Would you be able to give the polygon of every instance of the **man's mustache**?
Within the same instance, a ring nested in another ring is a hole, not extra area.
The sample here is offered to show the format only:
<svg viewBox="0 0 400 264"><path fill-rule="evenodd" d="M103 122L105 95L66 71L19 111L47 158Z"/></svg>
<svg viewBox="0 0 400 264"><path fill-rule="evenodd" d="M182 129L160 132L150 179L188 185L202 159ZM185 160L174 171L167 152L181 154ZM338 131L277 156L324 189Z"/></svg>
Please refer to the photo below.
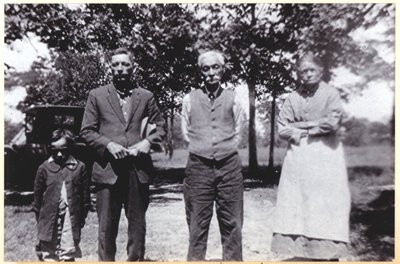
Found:
<svg viewBox="0 0 400 264"><path fill-rule="evenodd" d="M121 74L117 75L114 75L114 79L129 79L131 76L128 74Z"/></svg>
<svg viewBox="0 0 400 264"><path fill-rule="evenodd" d="M206 77L206 80L212 80L217 79L217 80L221 78L217 76L213 76L211 77Z"/></svg>
<svg viewBox="0 0 400 264"><path fill-rule="evenodd" d="M130 75L129 73L116 73L118 74L114 74L114 76L125 76L123 77L127 76L131 76Z"/></svg>

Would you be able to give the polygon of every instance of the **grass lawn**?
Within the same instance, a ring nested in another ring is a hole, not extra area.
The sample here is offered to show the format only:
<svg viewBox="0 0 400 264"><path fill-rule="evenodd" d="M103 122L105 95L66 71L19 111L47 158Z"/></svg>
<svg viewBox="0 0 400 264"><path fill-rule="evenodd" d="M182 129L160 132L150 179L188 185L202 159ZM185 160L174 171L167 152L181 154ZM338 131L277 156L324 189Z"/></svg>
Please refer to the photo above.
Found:
<svg viewBox="0 0 400 264"><path fill-rule="evenodd" d="M394 180L393 167L393 148L382 146L377 147L346 148L353 205L351 216L351 236L350 255L346 260L351 261L392 260L394 252L394 244L393 231L394 226L393 211L394 202L391 195L370 187L393 184ZM186 257L188 241L188 231L186 223L183 198L180 182L171 184L155 185L151 187L151 200L147 215L146 259L156 261L185 261ZM271 233L277 186L266 187L261 184L251 185L247 179L244 202L243 252L245 261L269 261L280 260L285 256L277 256L270 252ZM6 261L33 261L37 259L34 250L36 235L34 215L29 206L5 206L4 215L4 255ZM83 253L82 261L97 261L97 218L96 213L90 213L86 225L83 229L81 246ZM208 244L207 259L214 260L220 260L222 251L217 221L214 216L211 225ZM155 154L156 166L166 168L182 168L185 163L187 152L177 149L172 160L162 160L163 154ZM122 215L117 243L117 261L124 261L126 257L127 221ZM268 158L260 153L268 153L267 149L259 149L259 161L261 165L265 165ZM277 150L276 162L281 161L285 150ZM246 152L241 150L242 159L246 165Z"/></svg>

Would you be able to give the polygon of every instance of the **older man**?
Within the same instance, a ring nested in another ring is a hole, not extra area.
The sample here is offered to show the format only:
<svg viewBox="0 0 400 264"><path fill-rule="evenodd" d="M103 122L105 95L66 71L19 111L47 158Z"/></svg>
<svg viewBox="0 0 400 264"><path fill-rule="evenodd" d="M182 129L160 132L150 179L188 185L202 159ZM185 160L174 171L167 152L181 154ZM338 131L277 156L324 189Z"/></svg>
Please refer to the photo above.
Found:
<svg viewBox="0 0 400 264"><path fill-rule="evenodd" d="M112 83L95 89L90 92L83 118L81 134L87 144L96 153L91 180L96 184L96 201L99 223L99 230L98 253L100 261L114 261L116 252L116 240L122 206L124 206L126 216L128 220L128 240L127 249L129 261L143 260L145 249L145 234L146 230L145 215L148 205L149 174L153 168L151 158L148 153L151 145L161 142L164 135L164 121L156 104L152 93L142 88L136 88L132 81L133 65L132 56L130 52L122 47L112 52L110 62L113 78ZM156 126L155 132L143 138L141 134L141 124L144 118Z"/></svg>
<svg viewBox="0 0 400 264"><path fill-rule="evenodd" d="M186 169L186 177L184 181L184 195L186 207L187 222L189 227L189 247L187 259L191 261L205 260L209 227L213 212L214 202L216 206L216 211L220 229L223 249L222 259L226 261L242 261L242 236L241 232L243 220L243 179L241 171L241 162L237 151L240 140L240 134L243 112L234 91L220 87L225 70L225 62L224 55L217 51L208 51L201 54L198 58L198 63L204 82L201 88L193 91L185 96L183 100L182 119L182 129L184 138L189 142L189 156Z"/></svg>

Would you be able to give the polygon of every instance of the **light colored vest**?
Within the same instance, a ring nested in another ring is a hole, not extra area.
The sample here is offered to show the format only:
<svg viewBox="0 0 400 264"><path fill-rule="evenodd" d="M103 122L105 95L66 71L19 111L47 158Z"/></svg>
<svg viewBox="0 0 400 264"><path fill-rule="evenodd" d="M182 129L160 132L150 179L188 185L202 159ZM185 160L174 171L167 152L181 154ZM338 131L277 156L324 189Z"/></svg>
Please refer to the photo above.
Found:
<svg viewBox="0 0 400 264"><path fill-rule="evenodd" d="M189 116L188 136L190 140L189 147L189 152L205 158L219 160L224 158L237 151L237 146L234 139L234 117L233 108L235 95L233 90L223 90L221 94L211 103L207 95L200 89L196 89L189 94L191 105Z"/></svg>

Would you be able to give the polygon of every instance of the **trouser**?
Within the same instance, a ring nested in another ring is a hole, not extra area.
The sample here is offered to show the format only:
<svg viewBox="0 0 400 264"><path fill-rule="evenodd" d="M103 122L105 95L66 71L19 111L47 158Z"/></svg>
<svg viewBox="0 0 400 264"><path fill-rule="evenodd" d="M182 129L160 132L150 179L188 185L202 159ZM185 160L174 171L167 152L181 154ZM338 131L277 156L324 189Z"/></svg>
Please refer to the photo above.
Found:
<svg viewBox="0 0 400 264"><path fill-rule="evenodd" d="M47 261L71 260L77 257L81 257L80 249L77 242L73 240L72 229L69 210L68 211L68 207L63 207L59 209L56 219L56 222L54 226L52 240L50 241L39 241L39 251L37 252L40 260Z"/></svg>
<svg viewBox="0 0 400 264"><path fill-rule="evenodd" d="M225 261L242 261L242 236L241 232L243 223L243 177L241 171L241 164L239 156L235 153L219 161L206 159L193 154L189 155L183 189L186 208L186 214L189 231L189 248L187 257L188 261L192 261L205 260L209 227L213 212L214 202L216 206L216 212L220 230L223 253L222 259Z"/></svg>
<svg viewBox="0 0 400 264"><path fill-rule="evenodd" d="M149 200L149 189L148 184L141 184L138 180L136 173L132 170L119 173L118 181L114 185L98 184L96 195L96 206L99 222L98 255L99 261L115 261L116 247L116 241L120 217L122 207L123 205L128 222L128 240L127 247L128 261L138 261L144 259L145 247L145 236L146 230L145 213L147 209Z"/></svg>

